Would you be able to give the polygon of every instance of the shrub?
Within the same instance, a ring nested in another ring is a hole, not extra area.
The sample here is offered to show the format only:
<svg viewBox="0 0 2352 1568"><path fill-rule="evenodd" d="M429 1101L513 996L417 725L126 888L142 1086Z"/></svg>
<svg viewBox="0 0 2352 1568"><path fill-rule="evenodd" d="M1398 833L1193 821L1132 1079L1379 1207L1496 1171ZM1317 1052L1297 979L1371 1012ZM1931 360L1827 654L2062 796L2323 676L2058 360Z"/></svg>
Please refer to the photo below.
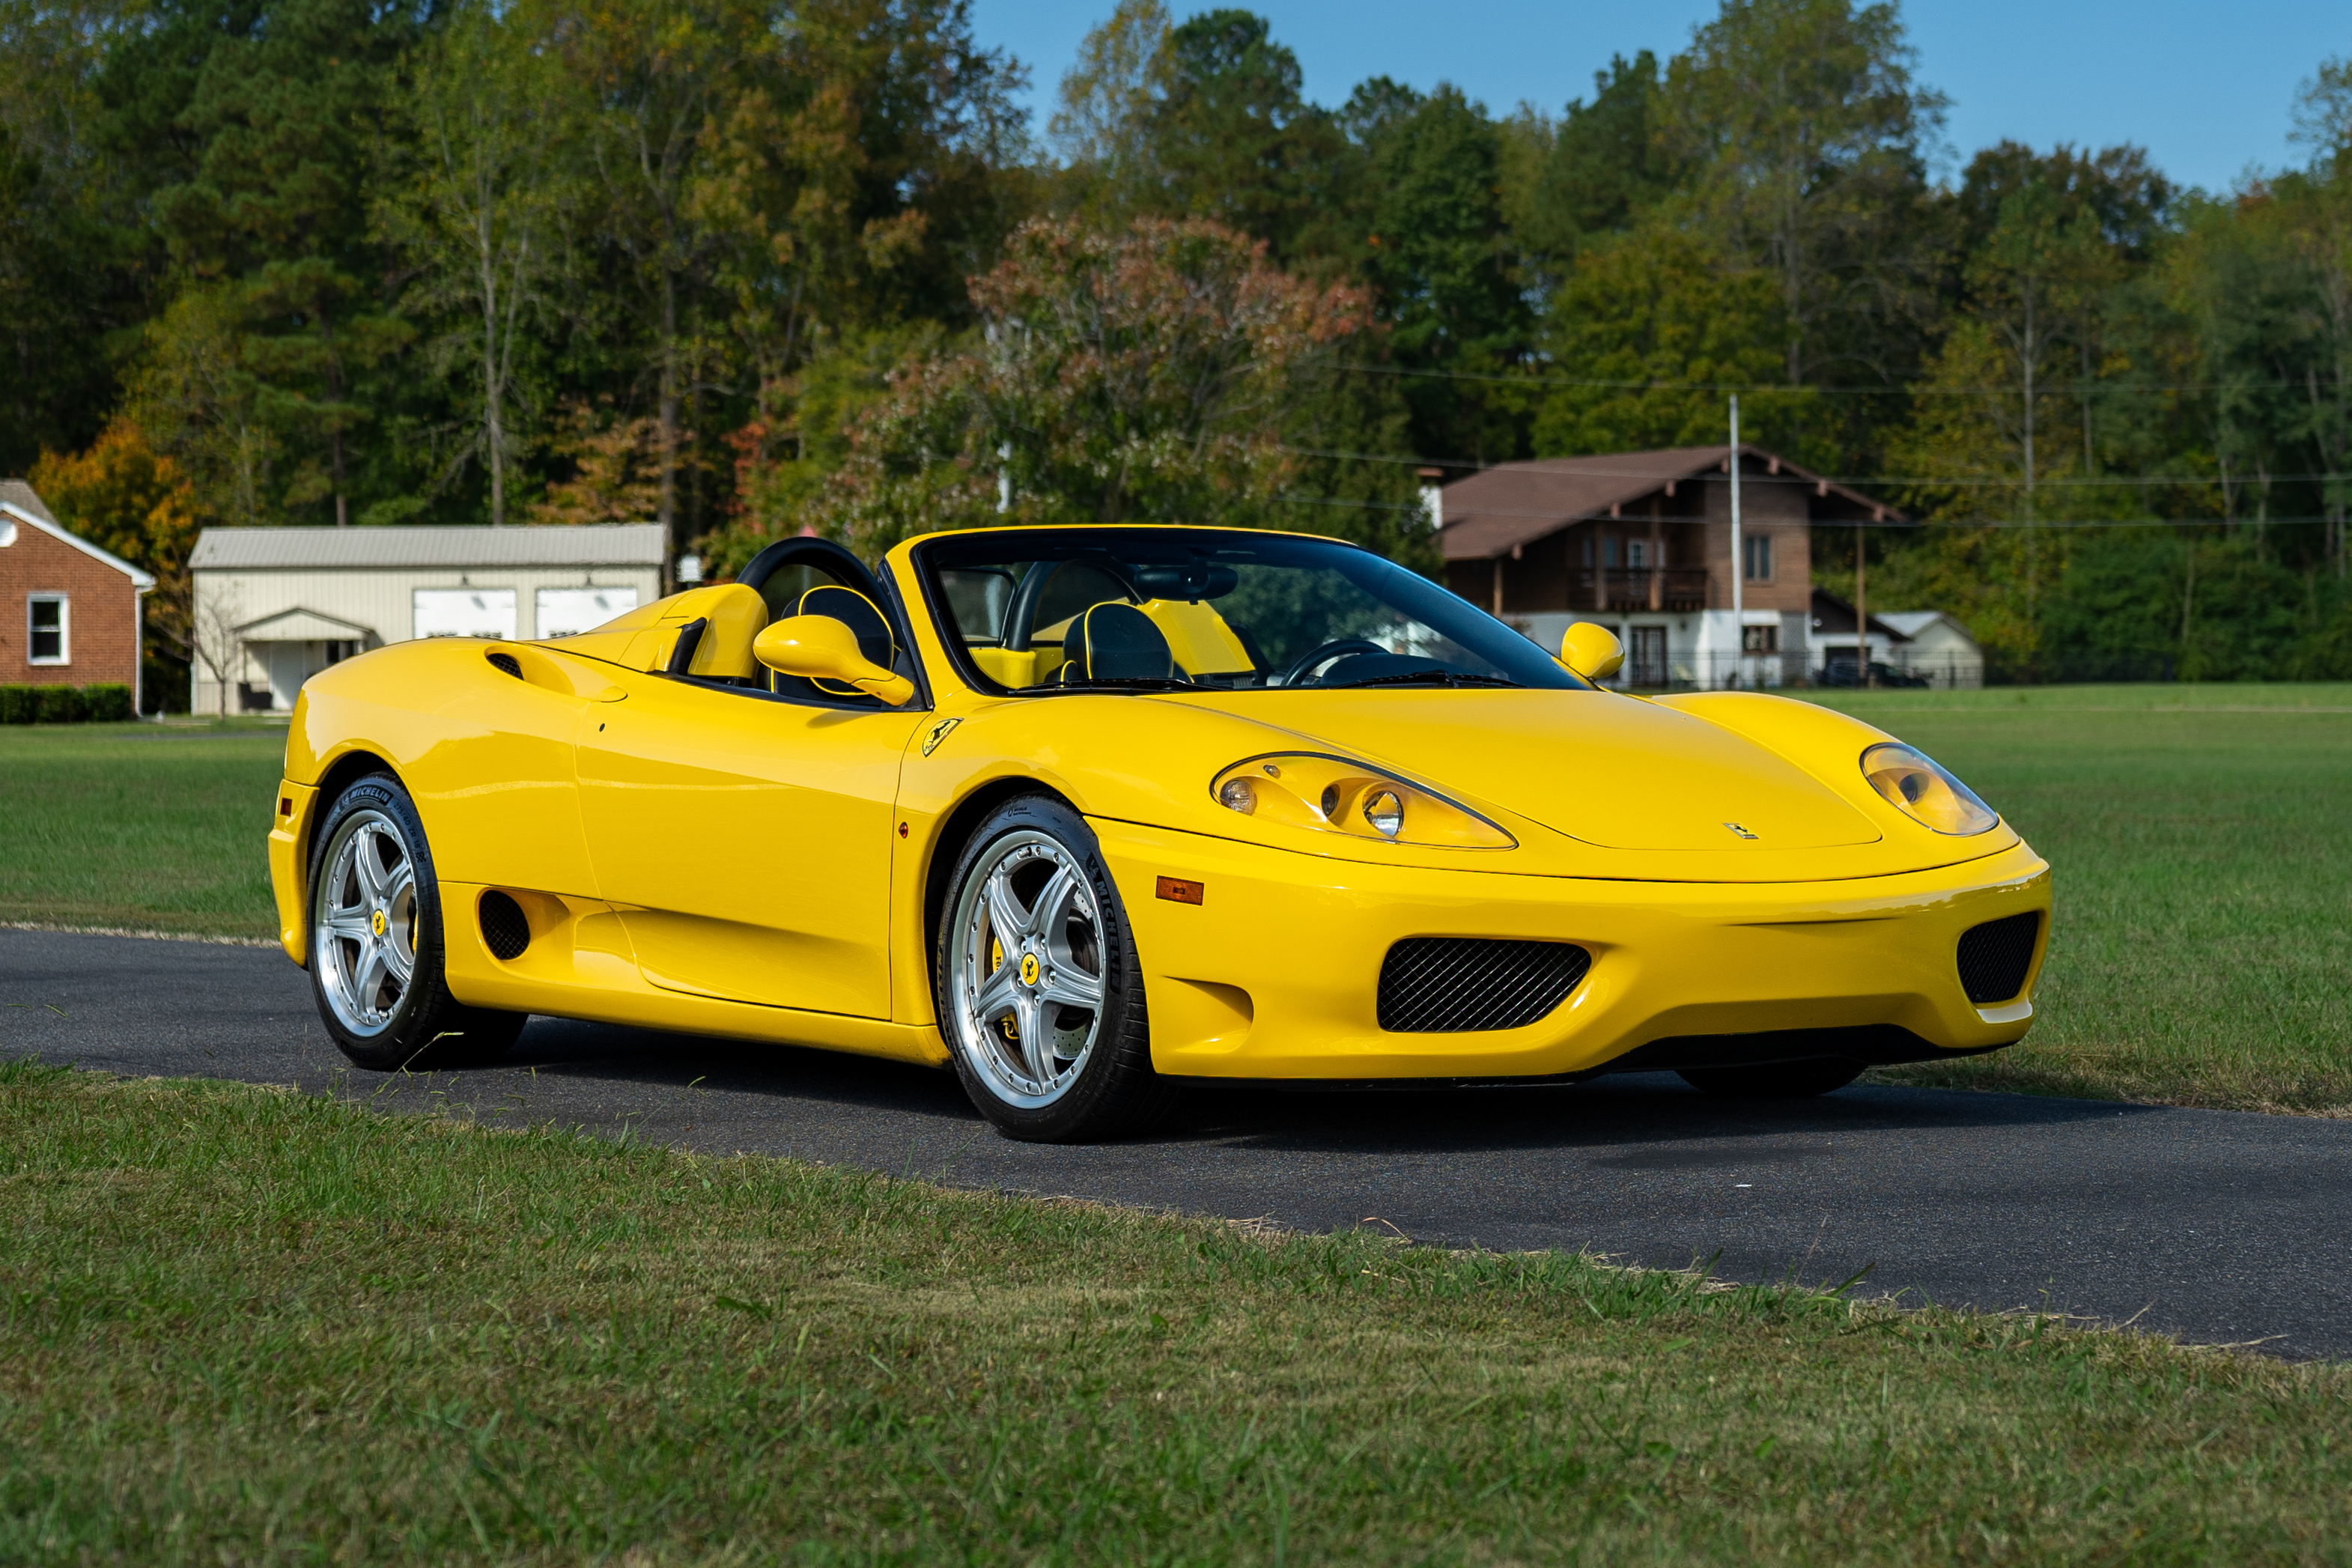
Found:
<svg viewBox="0 0 2352 1568"><path fill-rule="evenodd" d="M0 722L17 724L122 721L133 718L131 688L121 684L100 684L82 688L62 685L0 685Z"/></svg>

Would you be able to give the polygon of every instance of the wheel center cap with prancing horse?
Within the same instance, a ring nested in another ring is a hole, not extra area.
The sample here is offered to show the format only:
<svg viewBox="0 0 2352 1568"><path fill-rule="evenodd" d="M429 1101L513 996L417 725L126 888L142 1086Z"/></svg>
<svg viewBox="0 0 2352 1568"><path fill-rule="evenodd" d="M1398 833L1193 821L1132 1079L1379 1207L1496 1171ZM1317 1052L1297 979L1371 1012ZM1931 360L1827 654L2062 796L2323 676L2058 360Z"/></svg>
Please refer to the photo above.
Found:
<svg viewBox="0 0 2352 1568"><path fill-rule="evenodd" d="M388 928L388 919L384 910L379 907L373 913L371 924L374 934L380 936L384 935Z"/></svg>
<svg viewBox="0 0 2352 1568"><path fill-rule="evenodd" d="M1024 985L1034 986L1037 983L1040 972L1039 961L1034 953L1029 953L1023 956L1019 973L1021 981Z"/></svg>

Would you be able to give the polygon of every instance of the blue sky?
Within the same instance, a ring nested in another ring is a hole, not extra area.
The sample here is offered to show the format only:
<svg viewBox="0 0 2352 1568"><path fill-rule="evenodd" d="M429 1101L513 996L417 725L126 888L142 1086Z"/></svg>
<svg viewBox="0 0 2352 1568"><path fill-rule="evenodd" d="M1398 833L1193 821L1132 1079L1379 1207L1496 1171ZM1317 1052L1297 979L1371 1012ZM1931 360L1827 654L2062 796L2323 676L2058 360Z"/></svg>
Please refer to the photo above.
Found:
<svg viewBox="0 0 2352 1568"><path fill-rule="evenodd" d="M2273 169L2302 158L2286 141L2294 90L2325 57L2352 54L2352 5L2339 0L2234 0L2227 5L2182 0L1939 0L1903 7L1925 80L1953 100L1946 137L1958 157L2008 136L2043 148L2063 140L2098 147L2123 140L2147 146L2158 166L2179 182L2223 190L2252 165ZM1616 52L1675 52L1716 5L1671 0L1633 6L1580 0L1457 0L1442 6L1386 0L1259 0L1254 5L1300 58L1309 97L1335 104L1362 78L1383 73L1424 89L1449 79L1500 113L1525 99L1554 111L1570 98L1588 95L1592 76ZM1031 68L1038 130L1085 31L1109 11L1111 0L974 0L975 26L983 43L1008 48ZM1205 6L1178 0L1169 7L1180 18Z"/></svg>

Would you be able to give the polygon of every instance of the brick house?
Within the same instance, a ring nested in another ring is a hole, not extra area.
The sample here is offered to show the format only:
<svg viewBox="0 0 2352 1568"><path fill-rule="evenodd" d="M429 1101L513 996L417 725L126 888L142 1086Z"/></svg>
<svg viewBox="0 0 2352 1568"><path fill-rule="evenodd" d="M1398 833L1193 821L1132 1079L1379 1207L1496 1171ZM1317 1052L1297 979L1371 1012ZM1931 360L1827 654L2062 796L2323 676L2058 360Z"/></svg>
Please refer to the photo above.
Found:
<svg viewBox="0 0 2352 1568"><path fill-rule="evenodd" d="M156 586L152 575L68 531L48 510L30 486L18 479L0 479L0 684L128 686L139 711L142 596Z"/></svg>
<svg viewBox="0 0 2352 1568"><path fill-rule="evenodd" d="M1752 446L1741 446L1742 571L1739 610L1734 615L1730 531L1730 449L1727 445L1499 464L1444 486L1434 498L1448 586L1553 647L1571 622L1591 620L1616 630L1627 651L1624 683L1644 687L1794 684L1806 679L1811 650L1813 531L1826 525L1907 521L1891 507Z"/></svg>

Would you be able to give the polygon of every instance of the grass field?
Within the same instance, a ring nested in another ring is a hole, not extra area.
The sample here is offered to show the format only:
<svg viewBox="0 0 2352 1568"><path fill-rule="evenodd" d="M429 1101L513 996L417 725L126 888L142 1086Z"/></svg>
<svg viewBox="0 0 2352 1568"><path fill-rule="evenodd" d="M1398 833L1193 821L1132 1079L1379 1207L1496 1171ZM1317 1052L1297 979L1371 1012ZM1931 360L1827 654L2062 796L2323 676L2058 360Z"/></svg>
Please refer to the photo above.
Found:
<svg viewBox="0 0 2352 1568"><path fill-rule="evenodd" d="M256 938L277 935L264 850L284 754L285 726L232 721L226 723L0 727L0 921L168 931Z"/></svg>
<svg viewBox="0 0 2352 1568"><path fill-rule="evenodd" d="M701 1158L552 1132L480 1130L237 1085L138 1083L16 1065L0 1084L0 1562L187 1563L1481 1563L2334 1562L2352 1539L2352 1368L2281 1363L2032 1319L1892 1310L1813 1292L1707 1289L1677 1275L1621 1273L1570 1256L1453 1255L1356 1235L1303 1237L941 1189L771 1160Z"/></svg>
<svg viewBox="0 0 2352 1568"><path fill-rule="evenodd" d="M2056 867L2056 916L2036 1027L2024 1047L1992 1058L1888 1074L1911 1080L2223 1107L2352 1114L2352 686L2169 686L1818 694L1937 755L2008 816ZM261 848L283 736L281 729L123 726L0 731L0 919L270 937L275 929Z"/></svg>

